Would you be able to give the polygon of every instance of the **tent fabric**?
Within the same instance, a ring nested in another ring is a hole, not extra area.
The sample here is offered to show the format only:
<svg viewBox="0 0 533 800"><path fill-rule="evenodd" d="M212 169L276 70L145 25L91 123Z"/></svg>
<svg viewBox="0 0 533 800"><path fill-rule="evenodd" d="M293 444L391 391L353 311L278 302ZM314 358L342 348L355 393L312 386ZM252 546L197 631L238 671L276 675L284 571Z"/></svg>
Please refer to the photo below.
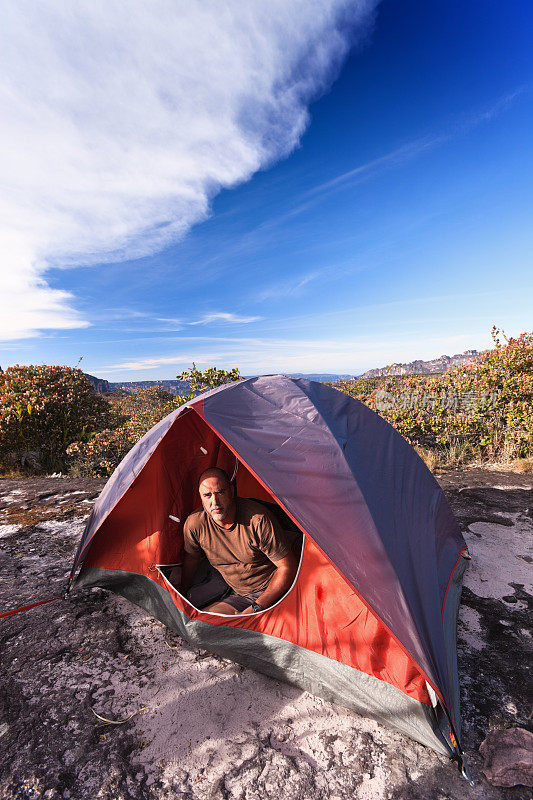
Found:
<svg viewBox="0 0 533 800"><path fill-rule="evenodd" d="M323 384L281 376L266 376L229 384L199 396L161 421L132 449L107 483L88 521L72 570L83 565L76 586L100 585L128 595L131 582L151 589L133 592L133 599L168 620L190 641L223 642L233 660L242 661L241 636L256 638L259 651L266 651L257 668L266 671L271 659L280 667L289 658L285 679L304 687L323 682L332 700L374 715L377 702L387 723L441 751L454 751L451 724L458 737L459 715L455 630L463 565L460 556L465 544L440 487L417 454L392 427L363 404ZM277 503L303 532L305 541L298 577L287 595L262 614L228 617L196 609L171 586L157 566L181 561L183 521L198 504L197 479L204 469L217 464L232 474L238 464L236 483L239 495ZM388 706L383 697L400 692L406 700L405 714L399 713L396 701ZM353 698L347 696L346 670L353 670ZM417 725L412 724L412 702L418 710ZM142 583L130 576L144 576Z"/></svg>

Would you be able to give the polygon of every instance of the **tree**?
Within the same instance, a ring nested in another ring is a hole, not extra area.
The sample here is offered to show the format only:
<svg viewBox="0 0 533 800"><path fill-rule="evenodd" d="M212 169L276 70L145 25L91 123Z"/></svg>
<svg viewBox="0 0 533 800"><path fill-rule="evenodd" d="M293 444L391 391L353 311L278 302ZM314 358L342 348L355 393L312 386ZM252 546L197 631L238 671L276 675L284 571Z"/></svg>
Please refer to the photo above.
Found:
<svg viewBox="0 0 533 800"><path fill-rule="evenodd" d="M192 396L216 387L243 379L238 368L234 368L229 371L210 367L202 371L198 370L194 361L191 370L181 372L177 377L180 381L188 383Z"/></svg>

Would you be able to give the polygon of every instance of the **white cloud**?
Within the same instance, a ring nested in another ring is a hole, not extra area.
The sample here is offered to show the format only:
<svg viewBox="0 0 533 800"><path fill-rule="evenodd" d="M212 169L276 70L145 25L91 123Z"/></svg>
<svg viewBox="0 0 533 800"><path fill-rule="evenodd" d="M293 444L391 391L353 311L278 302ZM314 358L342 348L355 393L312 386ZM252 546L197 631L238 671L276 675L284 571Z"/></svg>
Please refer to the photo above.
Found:
<svg viewBox="0 0 533 800"><path fill-rule="evenodd" d="M205 354L201 358L188 354L182 354L169 356L149 357L126 361L102 367L98 369L100 374L105 374L123 371L129 372L133 371L155 369L162 366L173 365L186 365L190 366L194 361L197 365L205 365L210 364L222 357L220 353Z"/></svg>
<svg viewBox="0 0 533 800"><path fill-rule="evenodd" d="M0 234L0 252L4 260L0 270L0 340L6 341L35 336L46 319L46 328L63 329L82 328L88 325L69 305L72 295L65 291L50 288L45 282L32 262L30 253L23 242L18 242L16 247L10 248L14 238Z"/></svg>
<svg viewBox="0 0 533 800"><path fill-rule="evenodd" d="M0 339L30 336L40 329L88 325L73 309L73 297L45 283L46 269L145 255L184 235L191 225L207 217L211 198L221 189L243 182L259 169L288 154L296 146L308 122L307 104L334 79L358 24L361 28L379 0L156 0L152 3L86 0L73 5L56 0L42 5L29 0L14 0L3 7L0 40L0 90L3 124L0 134L0 179L4 188L0 208L1 278Z"/></svg>
<svg viewBox="0 0 533 800"><path fill-rule="evenodd" d="M163 331L166 332L175 331L173 332L182 330L183 326L182 321L177 318L156 318L157 322L163 323L164 326Z"/></svg>
<svg viewBox="0 0 533 800"><path fill-rule="evenodd" d="M233 313L223 312L217 312L204 315L201 319L188 323L191 325L198 325L209 324L215 322L220 322L241 324L245 324L257 321L262 318L258 316L241 316Z"/></svg>
<svg viewBox="0 0 533 800"><path fill-rule="evenodd" d="M150 315L146 312L140 311L136 309L124 307L118 307L116 308L108 308L104 309L98 314L99 319L112 321L113 320L142 319Z"/></svg>
<svg viewBox="0 0 533 800"><path fill-rule="evenodd" d="M291 279L286 281L279 281L257 292L253 298L257 301L262 302L266 300L282 298L300 295L305 288L320 276L321 272L325 272L329 267L322 270L317 270L302 276L295 276Z"/></svg>

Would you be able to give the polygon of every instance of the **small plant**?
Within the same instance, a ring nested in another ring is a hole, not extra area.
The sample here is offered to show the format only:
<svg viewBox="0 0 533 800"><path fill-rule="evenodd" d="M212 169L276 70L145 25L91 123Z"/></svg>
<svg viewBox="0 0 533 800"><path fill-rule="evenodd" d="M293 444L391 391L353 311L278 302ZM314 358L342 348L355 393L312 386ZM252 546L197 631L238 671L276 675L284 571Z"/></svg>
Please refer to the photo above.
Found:
<svg viewBox="0 0 533 800"><path fill-rule="evenodd" d="M123 426L126 430L132 445L137 441L161 419L186 402L189 397L179 396L174 396L160 385L146 388L138 388L132 394L124 396L111 402L112 413L115 419L115 427Z"/></svg>
<svg viewBox="0 0 533 800"><path fill-rule="evenodd" d="M73 443L67 448L67 455L69 459L69 473L77 477L108 477L132 447L133 443L124 426L121 426L114 430L108 429L94 433L86 440Z"/></svg>
<svg viewBox="0 0 533 800"><path fill-rule="evenodd" d="M415 449L426 465L431 472L435 472L441 465L441 460L439 454L436 450L426 449L422 447L417 446Z"/></svg>

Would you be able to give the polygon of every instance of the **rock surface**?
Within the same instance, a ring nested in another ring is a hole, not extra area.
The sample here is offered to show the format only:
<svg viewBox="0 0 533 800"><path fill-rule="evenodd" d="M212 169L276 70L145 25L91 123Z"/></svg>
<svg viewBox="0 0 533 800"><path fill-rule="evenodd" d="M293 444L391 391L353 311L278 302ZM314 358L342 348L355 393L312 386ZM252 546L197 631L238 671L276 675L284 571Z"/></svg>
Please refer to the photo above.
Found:
<svg viewBox="0 0 533 800"><path fill-rule="evenodd" d="M101 589L88 590L0 621L0 798L147 800L183 798L194 800L257 800L281 797L285 800L367 800L389 798L399 800L530 799L530 789L494 787L485 779L479 747L490 731L529 727L527 687L531 634L530 629L533 495L531 478L518 474L471 470L447 474L439 479L462 526L472 557L465 579L458 634L464 745L476 785L470 788L451 762L364 717L189 646L139 608ZM0 480L0 610L61 594L88 511L104 482L59 478ZM107 718L125 723L111 726L94 715Z"/></svg>
<svg viewBox="0 0 533 800"><path fill-rule="evenodd" d="M480 751L485 759L483 772L488 781L494 785L510 787L517 785L533 787L533 733L521 728L510 728L508 729L491 731L480 747Z"/></svg>

